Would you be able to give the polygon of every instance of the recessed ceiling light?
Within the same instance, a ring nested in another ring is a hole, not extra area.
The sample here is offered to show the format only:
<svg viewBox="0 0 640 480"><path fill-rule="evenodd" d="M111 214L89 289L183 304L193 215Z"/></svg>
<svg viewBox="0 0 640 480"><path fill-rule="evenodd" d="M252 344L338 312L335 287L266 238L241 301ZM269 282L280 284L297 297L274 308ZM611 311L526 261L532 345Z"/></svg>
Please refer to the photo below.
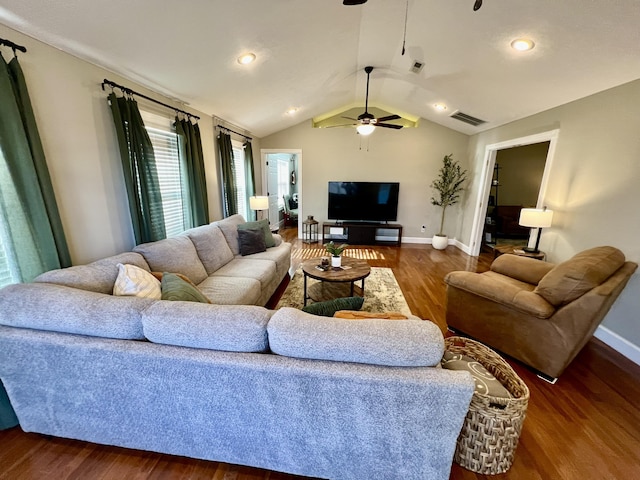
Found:
<svg viewBox="0 0 640 480"><path fill-rule="evenodd" d="M516 39L511 42L511 47L516 50L521 51L527 51L533 49L535 45L533 41L529 39L521 38L520 39Z"/></svg>
<svg viewBox="0 0 640 480"><path fill-rule="evenodd" d="M289 115L291 115L295 114L298 110L298 108L294 107L290 108L285 112Z"/></svg>
<svg viewBox="0 0 640 480"><path fill-rule="evenodd" d="M436 103L435 105L434 103L434 108L438 111L443 111L447 110L447 106L444 104L440 103Z"/></svg>
<svg viewBox="0 0 640 480"><path fill-rule="evenodd" d="M256 58L256 55L252 53L246 53L237 58L238 63L245 65L252 63Z"/></svg>

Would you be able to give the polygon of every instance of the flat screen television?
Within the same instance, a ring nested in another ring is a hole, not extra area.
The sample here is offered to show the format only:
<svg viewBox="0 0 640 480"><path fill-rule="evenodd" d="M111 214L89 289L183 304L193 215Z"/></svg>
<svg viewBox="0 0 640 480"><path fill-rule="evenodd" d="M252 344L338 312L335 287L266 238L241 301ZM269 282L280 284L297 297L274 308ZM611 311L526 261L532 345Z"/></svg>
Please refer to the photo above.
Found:
<svg viewBox="0 0 640 480"><path fill-rule="evenodd" d="M344 182L330 181L328 185L328 219L344 221L363 221L380 222L397 220L397 213L399 190L399 182Z"/></svg>

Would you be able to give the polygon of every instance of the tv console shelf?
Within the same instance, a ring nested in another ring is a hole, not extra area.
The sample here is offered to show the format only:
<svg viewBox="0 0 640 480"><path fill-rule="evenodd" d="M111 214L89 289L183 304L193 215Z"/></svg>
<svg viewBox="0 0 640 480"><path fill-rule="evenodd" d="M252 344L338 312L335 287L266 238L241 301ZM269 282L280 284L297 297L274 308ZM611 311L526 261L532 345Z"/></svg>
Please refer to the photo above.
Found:
<svg viewBox="0 0 640 480"><path fill-rule="evenodd" d="M338 222L322 223L322 242L329 241L335 237L339 237L339 241L344 241L351 245L390 245L401 246L403 226L399 224L383 223ZM379 240L376 238L380 236L381 230L391 230L395 231L397 238L392 240ZM334 233L337 229L341 229L341 233Z"/></svg>

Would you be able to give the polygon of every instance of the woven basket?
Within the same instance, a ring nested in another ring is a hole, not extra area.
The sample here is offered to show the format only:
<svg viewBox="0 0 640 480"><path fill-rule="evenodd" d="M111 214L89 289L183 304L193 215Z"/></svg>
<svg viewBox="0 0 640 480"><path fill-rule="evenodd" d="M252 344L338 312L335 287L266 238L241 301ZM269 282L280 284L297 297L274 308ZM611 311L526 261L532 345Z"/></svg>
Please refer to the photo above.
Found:
<svg viewBox="0 0 640 480"><path fill-rule="evenodd" d="M529 389L508 364L495 352L478 342L462 337L450 337L445 339L445 349L453 353L466 355L478 361L510 392L513 398L500 398L478 393L474 393L460 434L458 438L454 461L462 467L480 474L497 474L504 473L511 467L526 413L529 396Z"/></svg>

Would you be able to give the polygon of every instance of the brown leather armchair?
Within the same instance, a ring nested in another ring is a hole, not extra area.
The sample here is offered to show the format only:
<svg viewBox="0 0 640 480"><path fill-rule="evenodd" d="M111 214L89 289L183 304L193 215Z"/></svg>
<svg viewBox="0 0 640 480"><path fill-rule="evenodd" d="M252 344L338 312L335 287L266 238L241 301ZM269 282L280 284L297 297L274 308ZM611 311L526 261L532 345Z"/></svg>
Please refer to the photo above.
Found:
<svg viewBox="0 0 640 480"><path fill-rule="evenodd" d="M552 382L561 374L588 341L638 266L635 262L625 261L624 253L613 247L604 246L586 250L557 265L547 262L509 254L500 256L492 263L490 271L479 273L459 271L449 273L445 278L447 285L447 322L450 327L474 338L532 367Z"/></svg>

